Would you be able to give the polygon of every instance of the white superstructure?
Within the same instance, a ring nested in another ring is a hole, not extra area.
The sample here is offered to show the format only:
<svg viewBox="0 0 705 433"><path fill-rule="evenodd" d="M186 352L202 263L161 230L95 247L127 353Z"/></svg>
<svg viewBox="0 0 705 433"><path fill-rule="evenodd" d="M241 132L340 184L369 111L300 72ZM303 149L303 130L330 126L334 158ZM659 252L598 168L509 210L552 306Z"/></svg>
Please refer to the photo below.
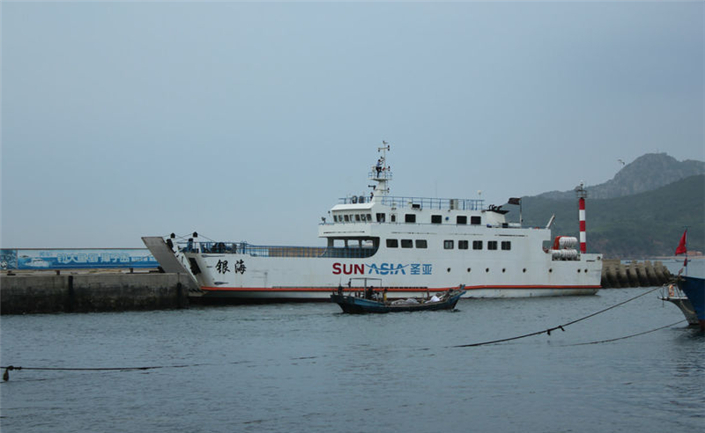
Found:
<svg viewBox="0 0 705 433"><path fill-rule="evenodd" d="M389 195L389 185L392 175L386 162L386 152L389 146L380 147L381 156L368 175L376 184L370 196L355 196L344 198L329 211L333 221L325 221L319 225L319 237L327 239L327 246L320 247L257 246L242 242L192 242L180 250L206 297L230 297L253 300L297 300L328 299L332 290L356 290L355 284L362 277L380 279L390 298L414 296L420 293L445 291L463 284L469 297L521 297L595 294L600 287L602 255L581 253L575 249L577 238L560 237L552 240L549 228L528 228L506 222L504 209L492 206L485 208L482 200L397 197Z"/></svg>

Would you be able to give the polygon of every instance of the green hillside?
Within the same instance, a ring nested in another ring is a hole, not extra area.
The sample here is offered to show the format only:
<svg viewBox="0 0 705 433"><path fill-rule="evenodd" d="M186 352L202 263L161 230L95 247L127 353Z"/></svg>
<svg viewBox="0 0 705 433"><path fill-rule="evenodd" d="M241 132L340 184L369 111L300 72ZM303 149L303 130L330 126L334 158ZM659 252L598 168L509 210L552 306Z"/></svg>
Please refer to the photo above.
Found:
<svg viewBox="0 0 705 433"><path fill-rule="evenodd" d="M688 250L705 252L705 174L686 178L655 190L629 196L609 199L587 199L586 210L587 242L589 252L603 253L605 257L634 259L673 254L685 227L688 226ZM523 197L522 202L524 226L545 226L552 215L557 215L551 230L554 236L565 235L578 237L578 198L571 200L556 200L539 197ZM518 206L504 206L510 210L509 220L518 221Z"/></svg>

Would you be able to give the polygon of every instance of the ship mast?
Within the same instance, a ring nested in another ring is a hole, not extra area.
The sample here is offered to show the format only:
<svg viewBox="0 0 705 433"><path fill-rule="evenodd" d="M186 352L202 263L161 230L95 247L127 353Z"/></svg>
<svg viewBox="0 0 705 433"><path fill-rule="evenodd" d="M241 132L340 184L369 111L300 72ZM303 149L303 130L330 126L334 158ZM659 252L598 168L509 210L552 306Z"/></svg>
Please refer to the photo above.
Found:
<svg viewBox="0 0 705 433"><path fill-rule="evenodd" d="M377 162L369 176L370 179L378 183L374 187L372 201L376 201L382 197L386 196L389 192L388 182L392 179L392 174L390 168L386 162L386 152L390 150L390 146L386 141L382 141L383 146L378 148L378 152L382 152L382 155Z"/></svg>

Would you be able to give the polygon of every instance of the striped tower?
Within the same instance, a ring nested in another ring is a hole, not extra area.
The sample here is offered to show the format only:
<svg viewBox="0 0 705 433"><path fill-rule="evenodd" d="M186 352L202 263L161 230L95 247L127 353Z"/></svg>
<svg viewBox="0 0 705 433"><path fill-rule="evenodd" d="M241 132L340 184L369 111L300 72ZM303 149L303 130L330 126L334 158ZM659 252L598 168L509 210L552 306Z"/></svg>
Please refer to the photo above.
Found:
<svg viewBox="0 0 705 433"><path fill-rule="evenodd" d="M576 188L576 192L579 200L579 230L580 252L585 253L587 252L586 243L586 232L585 209L585 199L587 196L587 192L584 188L584 184L582 183Z"/></svg>
<svg viewBox="0 0 705 433"><path fill-rule="evenodd" d="M579 215L580 245L580 249L581 253L587 253L586 244L586 233L585 210L585 198L580 196L579 201Z"/></svg>

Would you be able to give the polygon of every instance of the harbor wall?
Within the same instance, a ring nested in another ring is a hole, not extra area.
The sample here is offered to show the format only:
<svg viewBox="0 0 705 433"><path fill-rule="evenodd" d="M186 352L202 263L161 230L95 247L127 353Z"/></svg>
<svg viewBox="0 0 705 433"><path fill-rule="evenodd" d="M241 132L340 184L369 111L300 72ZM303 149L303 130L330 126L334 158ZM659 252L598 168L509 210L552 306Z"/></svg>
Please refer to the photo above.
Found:
<svg viewBox="0 0 705 433"><path fill-rule="evenodd" d="M652 262L648 260L642 261L633 261L629 263L623 263L617 259L604 259L603 264L601 284L603 288L651 287L658 286L668 283L672 276L668 269L659 261Z"/></svg>
<svg viewBox="0 0 705 433"><path fill-rule="evenodd" d="M27 275L19 274L0 275L0 314L19 314L73 312L103 312L116 311L173 309L188 307L188 294L195 284L190 276L185 274L145 273L103 273L62 275L45 272Z"/></svg>

